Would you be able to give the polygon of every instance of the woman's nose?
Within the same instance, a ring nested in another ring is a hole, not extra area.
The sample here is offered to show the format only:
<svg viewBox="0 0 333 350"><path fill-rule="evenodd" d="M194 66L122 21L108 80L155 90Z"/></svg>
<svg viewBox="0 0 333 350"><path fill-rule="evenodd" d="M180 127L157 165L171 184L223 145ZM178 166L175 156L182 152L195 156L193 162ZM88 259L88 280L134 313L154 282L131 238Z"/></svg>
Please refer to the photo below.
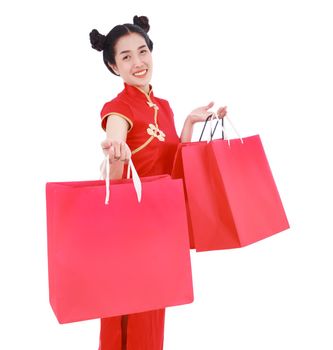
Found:
<svg viewBox="0 0 333 350"><path fill-rule="evenodd" d="M141 58L137 55L134 55L133 60L133 64L137 67L142 66L142 62Z"/></svg>

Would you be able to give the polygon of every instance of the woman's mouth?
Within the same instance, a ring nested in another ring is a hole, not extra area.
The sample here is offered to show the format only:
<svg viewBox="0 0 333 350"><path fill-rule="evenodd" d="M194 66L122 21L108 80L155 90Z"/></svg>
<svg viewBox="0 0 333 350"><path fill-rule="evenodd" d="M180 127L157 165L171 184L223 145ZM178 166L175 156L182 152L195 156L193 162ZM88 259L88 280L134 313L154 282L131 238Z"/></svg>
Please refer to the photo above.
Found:
<svg viewBox="0 0 333 350"><path fill-rule="evenodd" d="M148 69L146 69L138 71L132 74L136 77L142 78L140 77L145 77L147 72L148 72Z"/></svg>

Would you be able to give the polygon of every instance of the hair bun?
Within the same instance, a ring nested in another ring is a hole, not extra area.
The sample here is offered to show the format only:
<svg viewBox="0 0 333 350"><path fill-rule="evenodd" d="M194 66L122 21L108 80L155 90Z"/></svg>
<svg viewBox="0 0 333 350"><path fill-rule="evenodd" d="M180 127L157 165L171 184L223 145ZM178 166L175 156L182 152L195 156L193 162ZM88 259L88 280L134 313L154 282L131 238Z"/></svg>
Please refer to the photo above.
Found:
<svg viewBox="0 0 333 350"><path fill-rule="evenodd" d="M95 29L93 29L90 33L90 40L92 48L96 49L97 51L101 51L104 49L106 40L106 36L101 34Z"/></svg>
<svg viewBox="0 0 333 350"><path fill-rule="evenodd" d="M133 21L134 24L140 27L141 27L147 34L150 28L148 17L144 16L134 16Z"/></svg>

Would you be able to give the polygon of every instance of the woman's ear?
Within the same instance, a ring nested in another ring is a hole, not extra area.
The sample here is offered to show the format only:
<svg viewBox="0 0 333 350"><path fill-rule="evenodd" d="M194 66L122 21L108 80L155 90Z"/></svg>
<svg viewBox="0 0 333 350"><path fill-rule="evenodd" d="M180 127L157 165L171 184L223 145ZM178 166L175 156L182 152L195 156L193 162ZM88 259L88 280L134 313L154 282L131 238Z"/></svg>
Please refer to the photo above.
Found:
<svg viewBox="0 0 333 350"><path fill-rule="evenodd" d="M118 70L116 64L110 64L108 61L108 66L118 75L120 75Z"/></svg>

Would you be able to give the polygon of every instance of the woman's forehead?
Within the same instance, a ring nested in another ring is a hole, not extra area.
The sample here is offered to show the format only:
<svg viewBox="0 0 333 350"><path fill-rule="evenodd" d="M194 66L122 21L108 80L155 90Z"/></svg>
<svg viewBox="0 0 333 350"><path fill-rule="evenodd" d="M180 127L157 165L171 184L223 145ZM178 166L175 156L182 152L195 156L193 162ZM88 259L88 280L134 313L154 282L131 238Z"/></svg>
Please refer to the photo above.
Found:
<svg viewBox="0 0 333 350"><path fill-rule="evenodd" d="M143 45L146 46L147 45L145 40L140 34L134 33L130 33L130 34L120 37L115 46L115 53L118 54L124 51L134 51L143 46Z"/></svg>

